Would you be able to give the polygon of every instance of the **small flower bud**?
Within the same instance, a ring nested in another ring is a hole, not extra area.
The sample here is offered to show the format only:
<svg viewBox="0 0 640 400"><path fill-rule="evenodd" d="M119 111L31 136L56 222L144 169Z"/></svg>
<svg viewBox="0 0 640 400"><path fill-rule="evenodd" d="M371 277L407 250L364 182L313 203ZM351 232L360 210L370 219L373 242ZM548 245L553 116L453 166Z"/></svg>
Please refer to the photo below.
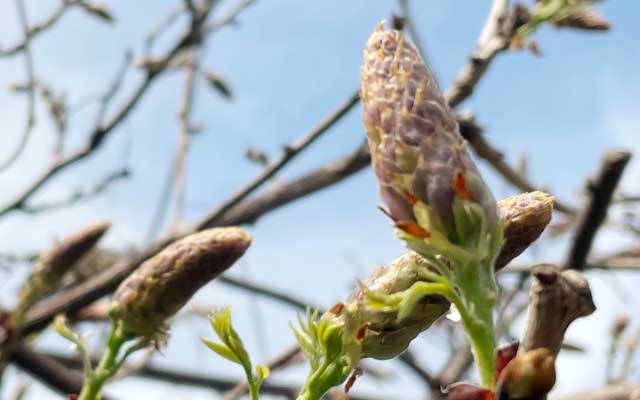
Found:
<svg viewBox="0 0 640 400"><path fill-rule="evenodd" d="M137 336L152 338L164 331L166 321L178 311L200 288L226 270L242 256L251 243L251 238L244 230L234 227L214 228L193 234L171 244L155 256L146 261L119 286L114 295L110 309L112 320L121 322L126 333Z"/></svg>
<svg viewBox="0 0 640 400"><path fill-rule="evenodd" d="M555 26L575 29L595 31L607 31L611 29L611 23L591 7L583 6L574 12L553 22Z"/></svg>
<svg viewBox="0 0 640 400"><path fill-rule="evenodd" d="M521 254L528 246L538 238L551 220L554 197L539 191L534 192L524 193L501 200L498 203L501 218L504 224L504 242L500 253L496 261L495 265L496 271L502 268L506 265L514 258Z"/></svg>
<svg viewBox="0 0 640 400"><path fill-rule="evenodd" d="M537 348L516 357L501 371L496 387L496 397L499 399L538 399L545 395L553 388L556 379L555 368L555 358L550 350L543 348Z"/></svg>
<svg viewBox="0 0 640 400"><path fill-rule="evenodd" d="M84 256L93 248L110 226L110 224L105 222L91 225L67 237L54 246L51 250L40 256L34 269L29 279L21 291L21 298L25 298L30 296L34 296L36 291L39 295L45 294L56 287L67 272Z"/></svg>

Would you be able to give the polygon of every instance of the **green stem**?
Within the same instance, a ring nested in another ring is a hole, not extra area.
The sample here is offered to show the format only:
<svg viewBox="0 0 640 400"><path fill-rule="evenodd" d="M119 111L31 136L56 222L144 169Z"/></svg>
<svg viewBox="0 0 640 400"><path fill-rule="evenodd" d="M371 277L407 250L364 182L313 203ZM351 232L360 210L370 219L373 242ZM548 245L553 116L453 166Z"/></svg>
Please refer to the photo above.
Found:
<svg viewBox="0 0 640 400"><path fill-rule="evenodd" d="M248 367L243 365L243 369L245 370L245 373L247 380L249 391L251 398L251 400L257 400L259 399L259 395L258 386L255 381L253 374L253 372L250 365Z"/></svg>
<svg viewBox="0 0 640 400"><path fill-rule="evenodd" d="M493 312L497 295L497 288L492 266L482 265L478 262L458 267L456 281L459 294L454 293L449 298L457 307L470 342L472 352L483 386L493 389L496 365L495 360L496 342L493 317Z"/></svg>
<svg viewBox="0 0 640 400"><path fill-rule="evenodd" d="M95 400L100 398L100 393L105 381L115 374L117 365L116 360L121 348L123 344L131 338L123 332L120 324L114 322L112 331L107 342L107 349L97 367L89 376L85 376L85 381L81 392L77 400Z"/></svg>

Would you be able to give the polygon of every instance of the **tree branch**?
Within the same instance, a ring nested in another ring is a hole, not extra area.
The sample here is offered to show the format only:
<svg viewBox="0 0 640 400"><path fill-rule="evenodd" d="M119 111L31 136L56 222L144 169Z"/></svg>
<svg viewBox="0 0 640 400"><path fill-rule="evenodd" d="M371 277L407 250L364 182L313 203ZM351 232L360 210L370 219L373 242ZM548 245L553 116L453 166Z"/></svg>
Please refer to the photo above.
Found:
<svg viewBox="0 0 640 400"><path fill-rule="evenodd" d="M31 38L25 7L24 0L16 0L16 6L18 10L18 19L22 28L24 39L22 46L25 58L25 66L27 77L27 115L25 125L17 146L10 154L7 159L0 162L0 173L4 171L12 165L19 157L25 148L32 131L35 124L35 83L33 57L30 44Z"/></svg>
<svg viewBox="0 0 640 400"><path fill-rule="evenodd" d="M631 153L624 151L610 151L605 154L599 171L595 179L588 183L589 196L586 204L579 217L576 229L568 255L564 263L564 267L579 270L583 270L597 231L604 221L614 192L621 178L623 171L631 157Z"/></svg>

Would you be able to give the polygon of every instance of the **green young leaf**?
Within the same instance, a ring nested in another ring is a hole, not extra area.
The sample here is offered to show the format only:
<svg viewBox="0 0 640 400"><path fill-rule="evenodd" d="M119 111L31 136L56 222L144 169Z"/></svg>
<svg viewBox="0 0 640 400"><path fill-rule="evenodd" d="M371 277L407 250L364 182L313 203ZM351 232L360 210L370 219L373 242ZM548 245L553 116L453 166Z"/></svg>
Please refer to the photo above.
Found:
<svg viewBox="0 0 640 400"><path fill-rule="evenodd" d="M241 365L241 361L235 353L225 345L214 342L209 340L205 338L201 338L202 342L213 351L224 358L228 359L228 360Z"/></svg>
<svg viewBox="0 0 640 400"><path fill-rule="evenodd" d="M256 378L256 385L259 387L263 382L270 374L270 369L266 366L259 364L255 366Z"/></svg>
<svg viewBox="0 0 640 400"><path fill-rule="evenodd" d="M343 348L342 331L340 327L336 326L331 326L324 330L322 337L322 344L324 348L325 356L327 361L331 361L341 356Z"/></svg>

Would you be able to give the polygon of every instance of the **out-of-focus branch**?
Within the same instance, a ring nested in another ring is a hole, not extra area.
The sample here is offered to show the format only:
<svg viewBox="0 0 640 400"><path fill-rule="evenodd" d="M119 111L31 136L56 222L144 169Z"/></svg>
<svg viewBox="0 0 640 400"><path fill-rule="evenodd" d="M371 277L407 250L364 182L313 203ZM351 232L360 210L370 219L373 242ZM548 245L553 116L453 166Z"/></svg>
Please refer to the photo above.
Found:
<svg viewBox="0 0 640 400"><path fill-rule="evenodd" d="M36 214L56 210L74 205L80 202L90 200L97 197L118 181L130 177L130 172L127 168L123 168L104 177L95 186L88 190L77 190L68 197L64 199L37 205L27 206L22 211L29 214Z"/></svg>
<svg viewBox="0 0 640 400"><path fill-rule="evenodd" d="M505 22L507 18L509 10L509 0L494 0L489 15L479 36L477 47L471 56L469 61L460 71L451 88L446 91L445 98L453 108L472 95L475 87L486 71L492 60L499 52L508 48L509 40L505 31Z"/></svg>
<svg viewBox="0 0 640 400"><path fill-rule="evenodd" d="M55 391L64 395L75 394L79 393L82 387L83 381L82 374L77 371L72 370L50 357L35 352L24 346L17 346L12 353L12 361L16 366L42 382ZM111 397L103 396L104 400L108 400Z"/></svg>
<svg viewBox="0 0 640 400"><path fill-rule="evenodd" d="M59 6L46 18L40 22L29 27L27 34L22 41L5 49L0 49L0 57L12 56L17 54L22 51L25 51L28 46L28 42L38 35L54 25L70 7L79 3L79 0L66 0L60 2Z"/></svg>
<svg viewBox="0 0 640 400"><path fill-rule="evenodd" d="M543 264L533 268L532 273L535 279L530 290L530 298L526 331L520 347L521 353L538 348L548 348L555 356L559 352L566 329L575 319L589 315L596 310L588 283L579 271L571 270L561 270L550 264Z"/></svg>
<svg viewBox="0 0 640 400"><path fill-rule="evenodd" d="M285 292L275 290L271 288L241 279L225 275L223 275L217 278L217 281L228 285L237 288L274 300L284 303L297 309L304 312L307 308L314 309L320 309L320 308L302 299L299 299Z"/></svg>
<svg viewBox="0 0 640 400"><path fill-rule="evenodd" d="M188 29L167 53L150 67L148 68L145 76L121 108L113 115L111 119L99 124L89 134L86 143L66 158L56 161L37 178L21 193L15 199L0 207L0 217L12 212L23 210L27 205L27 201L51 179L70 166L84 159L94 153L101 145L106 137L113 132L137 105L152 83L167 67L176 56L202 38L202 29L211 7L202 10L198 18L193 19Z"/></svg>
<svg viewBox="0 0 640 400"><path fill-rule="evenodd" d="M31 38L25 7L24 0L16 0L16 5L18 12L18 19L22 28L24 38L23 47L25 59L25 67L27 78L26 90L27 96L27 115L25 125L17 146L6 159L0 162L0 173L12 165L19 157L25 148L32 131L35 124L35 79L34 72L33 57L30 44Z"/></svg>
<svg viewBox="0 0 640 400"><path fill-rule="evenodd" d="M219 29L224 26L236 24L236 19L239 14L254 3L255 3L255 0L238 0L236 4L225 14L220 17L215 19L209 24L205 28L205 32L209 33Z"/></svg>
<svg viewBox="0 0 640 400"><path fill-rule="evenodd" d="M624 151L610 151L605 154L599 171L596 177L588 183L589 196L586 205L580 214L568 256L564 263L564 267L579 270L583 270L594 239L597 232L604 221L614 192L621 178L623 171L631 157L631 153Z"/></svg>
<svg viewBox="0 0 640 400"><path fill-rule="evenodd" d="M179 122L178 145L176 153L175 165L174 188L175 204L172 225L174 229L178 227L182 219L182 213L184 206L186 171L186 158L189 146L190 136L191 112L195 94L195 88L194 81L199 69L196 52L196 49L191 49L188 54L185 69L185 83L182 103L178 115Z"/></svg>
<svg viewBox="0 0 640 400"><path fill-rule="evenodd" d="M608 386L599 389L591 390L557 398L557 400L636 400L640 398L640 383L635 383L631 384L620 384Z"/></svg>
<svg viewBox="0 0 640 400"><path fill-rule="evenodd" d="M532 192L530 191L540 190L504 161L504 155L490 144L484 137L481 127L475 123L473 116L463 116L458 119L461 134L469 143L477 155L486 161L510 183L517 188L525 192ZM554 209L563 213L571 215L575 214L576 210L558 199L554 199Z"/></svg>
<svg viewBox="0 0 640 400"><path fill-rule="evenodd" d="M154 27L146 36L145 41L145 47L147 55L149 55L157 38L177 21L179 17L183 14L184 10L184 4L181 3L177 8L173 10L166 16L161 20L159 24Z"/></svg>
<svg viewBox="0 0 640 400"><path fill-rule="evenodd" d="M225 226L250 223L254 223L260 216L298 199L339 182L362 170L370 165L370 157L366 145L361 145L353 152L316 169L292 181L271 188L255 198L238 203L220 218L218 224Z"/></svg>
<svg viewBox="0 0 640 400"><path fill-rule="evenodd" d="M333 126L357 104L360 96L355 92L342 104L333 112L324 119L315 127L294 143L285 147L281 155L268 166L256 177L245 185L221 205L204 217L201 221L196 224L196 230L206 229L213 226L220 225L220 221L224 218L226 213L252 193L259 187L271 178L296 156L305 149Z"/></svg>

